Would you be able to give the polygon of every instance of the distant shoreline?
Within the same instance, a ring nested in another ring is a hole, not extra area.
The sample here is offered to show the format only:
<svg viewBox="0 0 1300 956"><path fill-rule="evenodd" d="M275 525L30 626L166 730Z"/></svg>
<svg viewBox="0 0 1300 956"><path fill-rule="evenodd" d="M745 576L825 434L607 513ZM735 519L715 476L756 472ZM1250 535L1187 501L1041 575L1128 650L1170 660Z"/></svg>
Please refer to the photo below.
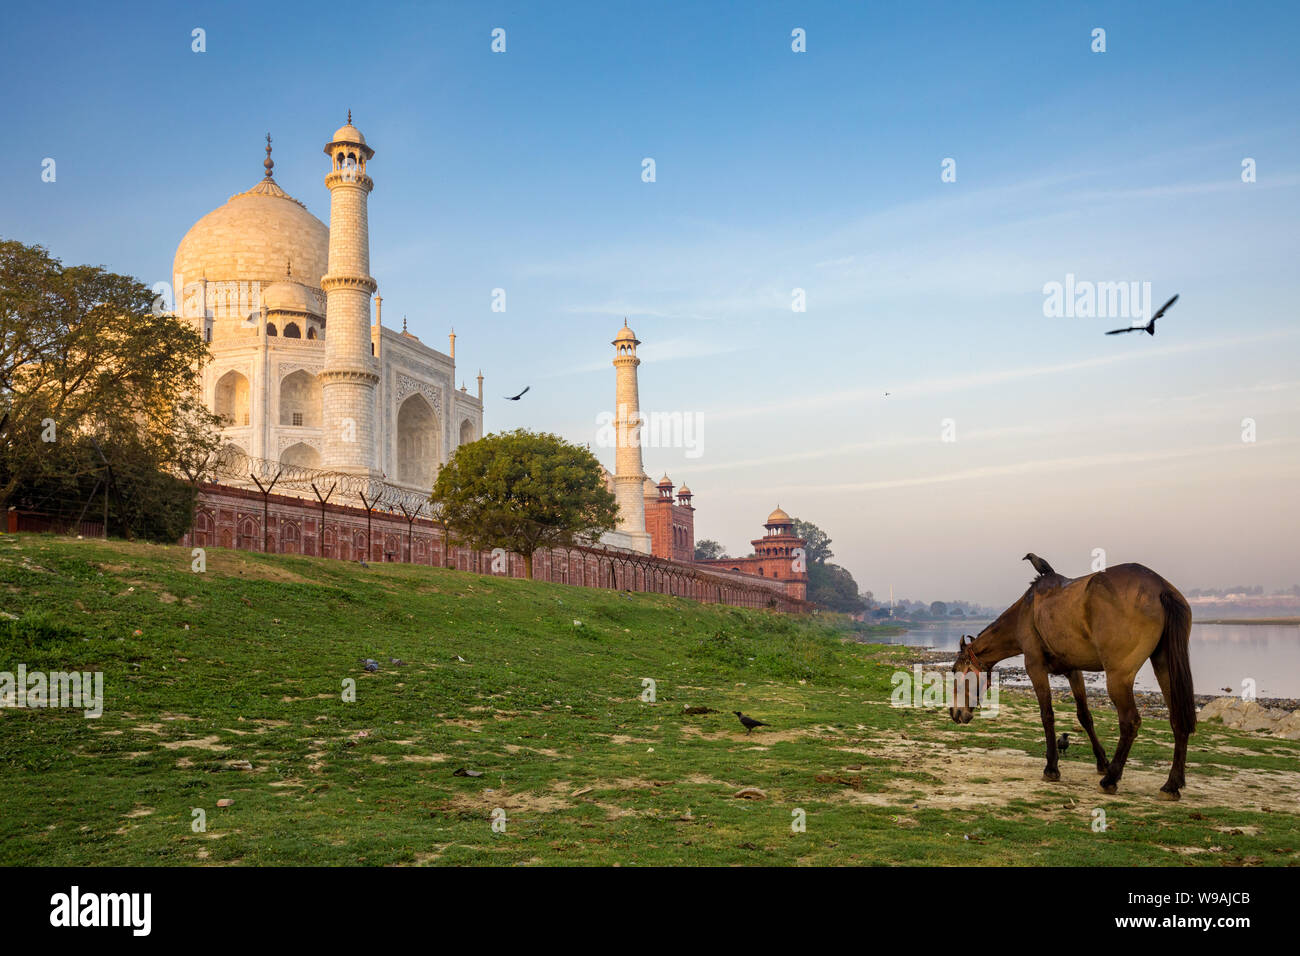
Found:
<svg viewBox="0 0 1300 956"><path fill-rule="evenodd" d="M1226 625L1249 625L1300 626L1300 617L1275 617L1271 618L1235 618L1193 619L1193 624Z"/></svg>

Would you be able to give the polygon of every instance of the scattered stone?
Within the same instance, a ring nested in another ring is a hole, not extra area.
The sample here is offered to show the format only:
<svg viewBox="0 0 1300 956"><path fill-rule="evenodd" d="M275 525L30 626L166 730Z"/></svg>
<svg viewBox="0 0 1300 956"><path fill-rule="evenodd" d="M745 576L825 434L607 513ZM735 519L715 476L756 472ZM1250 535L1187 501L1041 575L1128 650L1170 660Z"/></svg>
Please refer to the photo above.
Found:
<svg viewBox="0 0 1300 956"><path fill-rule="evenodd" d="M734 797L738 799L762 800L767 798L767 794L759 788L755 787L745 787L735 793Z"/></svg>
<svg viewBox="0 0 1300 956"><path fill-rule="evenodd" d="M253 767L250 761L246 760L232 760L225 763L226 769L238 771L252 771Z"/></svg>
<svg viewBox="0 0 1300 956"><path fill-rule="evenodd" d="M1218 719L1229 728L1255 732L1263 732L1289 740L1300 740L1300 711L1290 712L1281 708L1267 707L1256 701L1243 699L1236 696L1225 696L1211 699L1199 711L1200 720Z"/></svg>
<svg viewBox="0 0 1300 956"><path fill-rule="evenodd" d="M462 777L469 777L473 778L482 777L484 774L480 771L463 768L459 768L453 772L453 776Z"/></svg>
<svg viewBox="0 0 1300 956"><path fill-rule="evenodd" d="M218 808L224 808L232 806L234 803L234 799L223 798L218 800L216 804Z"/></svg>

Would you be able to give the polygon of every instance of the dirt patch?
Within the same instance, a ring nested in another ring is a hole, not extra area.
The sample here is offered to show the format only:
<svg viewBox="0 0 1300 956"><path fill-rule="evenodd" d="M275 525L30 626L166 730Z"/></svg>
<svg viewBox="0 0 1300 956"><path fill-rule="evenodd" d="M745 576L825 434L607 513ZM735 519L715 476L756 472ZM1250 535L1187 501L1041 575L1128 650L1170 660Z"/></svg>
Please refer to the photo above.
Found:
<svg viewBox="0 0 1300 956"><path fill-rule="evenodd" d="M526 751L554 758L561 758L565 756L554 749L531 747L518 745L506 744L503 748L509 753L514 754L522 751Z"/></svg>
<svg viewBox="0 0 1300 956"><path fill-rule="evenodd" d="M194 748L211 751L226 751L231 747L219 743L220 739L219 735L210 735L201 738L169 742L163 742L162 746L167 749L172 750L183 748Z"/></svg>
<svg viewBox="0 0 1300 956"><path fill-rule="evenodd" d="M496 808L504 809L508 817L511 812L525 812L550 813L570 808L573 804L568 800L553 794L537 794L530 792L510 793L502 789L458 793L443 805L444 809L459 811L471 810L484 812L485 817Z"/></svg>
<svg viewBox="0 0 1300 956"><path fill-rule="evenodd" d="M881 806L895 806L906 796L919 806L930 808L981 808L1006 805L1014 801L1034 802L1065 799L1078 802L1080 807L1094 807L1101 801L1149 804L1158 800L1158 791L1167 778L1168 766L1162 763L1148 769L1129 760L1116 795L1104 795L1097 786L1099 776L1090 760L1061 759L1061 780L1052 784L1040 779L1045 760L1042 754L1011 748L992 749L969 747L955 750L934 742L902 739L851 750L889 760L907 773L925 773L942 781L936 786L904 777L887 782L885 791L873 793L846 788L839 799ZM1182 793L1181 805L1192 807L1221 807L1257 811L1294 807L1300 799L1300 772L1229 768L1215 775L1197 774L1198 764L1189 763L1187 770L1188 786Z"/></svg>
<svg viewBox="0 0 1300 956"><path fill-rule="evenodd" d="M482 721L463 718L456 718L454 719L443 719L443 723L451 726L455 726L468 729L474 732L481 732L482 726Z"/></svg>
<svg viewBox="0 0 1300 956"><path fill-rule="evenodd" d="M726 729L708 733L702 728L692 724L683 724L680 729L682 736L690 738L699 738L709 740L731 740L753 744L755 749L762 749L771 744L790 741L808 737L823 736L828 732L828 728L813 728L769 731L765 728L748 735L741 729L732 730Z"/></svg>

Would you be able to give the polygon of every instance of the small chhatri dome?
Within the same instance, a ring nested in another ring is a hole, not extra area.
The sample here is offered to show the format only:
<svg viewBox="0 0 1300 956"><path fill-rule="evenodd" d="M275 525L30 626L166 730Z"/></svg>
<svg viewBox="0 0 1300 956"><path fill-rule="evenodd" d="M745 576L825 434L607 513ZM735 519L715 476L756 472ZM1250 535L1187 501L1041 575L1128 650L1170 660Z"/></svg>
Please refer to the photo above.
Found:
<svg viewBox="0 0 1300 956"><path fill-rule="evenodd" d="M320 305L313 294L305 286L287 277L282 280L262 287L260 300L269 312L287 312L307 314L317 316L323 314Z"/></svg>
<svg viewBox="0 0 1300 956"><path fill-rule="evenodd" d="M792 524L792 518L778 506L767 518L766 525L788 525Z"/></svg>
<svg viewBox="0 0 1300 956"><path fill-rule="evenodd" d="M639 346L640 342L636 337L634 333L628 326L626 317L623 326L618 332L611 344L618 345L625 342L629 342Z"/></svg>
<svg viewBox="0 0 1300 956"><path fill-rule="evenodd" d="M658 488L669 488L673 487L673 483L665 473L658 483Z"/></svg>
<svg viewBox="0 0 1300 956"><path fill-rule="evenodd" d="M678 497L686 497L688 498L692 496L692 492L687 485L682 485L678 492Z"/></svg>
<svg viewBox="0 0 1300 956"><path fill-rule="evenodd" d="M367 159L372 158L375 151L367 145L363 134L351 123L351 111L348 110L348 123L335 131L330 142L325 145L325 153L331 154L334 148L343 145L359 146Z"/></svg>

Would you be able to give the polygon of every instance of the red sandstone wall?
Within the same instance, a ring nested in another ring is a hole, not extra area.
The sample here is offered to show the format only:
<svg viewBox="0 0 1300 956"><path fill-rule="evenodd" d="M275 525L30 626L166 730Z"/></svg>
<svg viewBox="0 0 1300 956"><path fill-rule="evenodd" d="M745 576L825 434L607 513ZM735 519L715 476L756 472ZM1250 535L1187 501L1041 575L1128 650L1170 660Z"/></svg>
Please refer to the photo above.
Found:
<svg viewBox="0 0 1300 956"><path fill-rule="evenodd" d="M328 503L323 511L318 501L274 494L264 498L258 491L220 485L203 485L200 489L193 529L180 542L188 547L217 547L375 562L392 561L440 566L444 564L443 530L427 520L408 521L401 513L371 512L369 530L365 509ZM534 578L550 582L678 595L703 602L794 611L807 610L802 601L793 599L781 582L751 578L718 569L705 570L690 563L603 549L577 548L539 551L534 557ZM445 567L492 574L492 554L459 546L452 540L446 548ZM524 577L522 557L508 554L506 575ZM693 558L693 514L690 553Z"/></svg>

